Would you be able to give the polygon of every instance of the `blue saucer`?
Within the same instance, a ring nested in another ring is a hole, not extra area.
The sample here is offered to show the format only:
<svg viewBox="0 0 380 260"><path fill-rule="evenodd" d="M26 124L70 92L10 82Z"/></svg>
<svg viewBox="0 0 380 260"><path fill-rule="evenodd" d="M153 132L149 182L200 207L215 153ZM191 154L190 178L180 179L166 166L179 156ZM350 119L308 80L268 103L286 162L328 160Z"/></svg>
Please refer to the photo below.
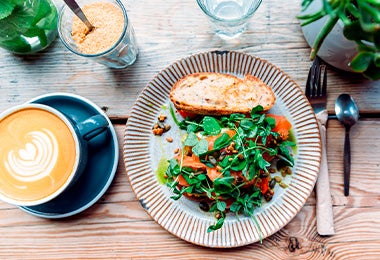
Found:
<svg viewBox="0 0 380 260"><path fill-rule="evenodd" d="M111 122L106 115L100 108L90 101L82 97L76 95L65 93L54 93L37 97L27 103L38 103L50 106L60 111L74 121L83 120L94 115L101 114L105 116L109 122L109 128L104 132L95 138L100 138L104 139L101 146L96 146L89 143L88 160L85 170L75 183L56 198L46 203L35 206L22 206L21 209L33 215L45 218L63 218L77 214L85 210L97 202L106 191L112 182L116 172L119 156L119 151L117 137Z"/></svg>

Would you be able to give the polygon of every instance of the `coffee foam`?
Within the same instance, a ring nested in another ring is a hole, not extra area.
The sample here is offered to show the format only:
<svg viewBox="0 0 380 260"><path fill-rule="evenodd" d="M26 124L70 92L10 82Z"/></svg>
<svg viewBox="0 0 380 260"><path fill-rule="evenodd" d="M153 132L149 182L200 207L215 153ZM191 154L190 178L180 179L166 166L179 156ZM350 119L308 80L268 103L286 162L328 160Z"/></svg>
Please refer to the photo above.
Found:
<svg viewBox="0 0 380 260"><path fill-rule="evenodd" d="M56 164L58 157L58 141L52 132L47 129L41 129L41 131L34 131L29 133L26 138L31 140L26 143L24 148L10 150L8 154L8 160L4 162L6 168L11 176L16 179L23 182L33 182L48 176L51 172Z"/></svg>
<svg viewBox="0 0 380 260"><path fill-rule="evenodd" d="M0 195L4 200L13 204L22 205L34 205L46 200L50 199L63 190L70 182L73 179L75 170L79 162L79 144L70 123L66 122L57 115L49 111L36 107L30 107L22 109L5 116L0 121Z"/></svg>

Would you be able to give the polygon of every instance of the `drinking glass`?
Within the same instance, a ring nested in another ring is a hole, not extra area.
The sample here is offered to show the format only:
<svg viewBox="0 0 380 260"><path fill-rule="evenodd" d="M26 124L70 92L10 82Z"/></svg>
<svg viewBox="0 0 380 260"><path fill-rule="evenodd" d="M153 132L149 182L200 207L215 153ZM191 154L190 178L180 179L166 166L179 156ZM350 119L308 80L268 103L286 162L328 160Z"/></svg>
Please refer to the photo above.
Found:
<svg viewBox="0 0 380 260"><path fill-rule="evenodd" d="M42 50L49 46L55 39L57 35L57 10L53 2L49 0L28 0L24 1L8 0L1 0L2 2L0 10L0 47L17 54L27 54L37 52Z"/></svg>
<svg viewBox="0 0 380 260"><path fill-rule="evenodd" d="M134 63L138 54L138 49L133 28L129 21L125 7L120 0L77 0L78 4L83 10L90 22L95 27L94 31L97 30L96 19L100 19L86 14L85 5L110 3L116 6L122 12L123 20L123 28L119 38L110 48L101 51L97 53L85 53L78 47L78 43L74 39L73 34L73 23L75 14L70 9L68 6L64 5L59 13L58 26L58 33L64 45L72 52L80 56L85 57L112 68L120 69L128 67ZM98 40L109 40L112 33L108 32L107 36L92 38L97 43L93 45L95 46L103 43ZM112 15L107 14L110 21L97 21L101 24L113 24ZM108 12L104 10L100 9L99 12L104 14ZM105 28L101 28L101 30L106 30ZM89 32L89 35L95 32Z"/></svg>
<svg viewBox="0 0 380 260"><path fill-rule="evenodd" d="M263 0L197 0L197 2L202 11L207 15L215 32L223 38L232 38L236 37L245 31L249 20L253 15L260 5Z"/></svg>

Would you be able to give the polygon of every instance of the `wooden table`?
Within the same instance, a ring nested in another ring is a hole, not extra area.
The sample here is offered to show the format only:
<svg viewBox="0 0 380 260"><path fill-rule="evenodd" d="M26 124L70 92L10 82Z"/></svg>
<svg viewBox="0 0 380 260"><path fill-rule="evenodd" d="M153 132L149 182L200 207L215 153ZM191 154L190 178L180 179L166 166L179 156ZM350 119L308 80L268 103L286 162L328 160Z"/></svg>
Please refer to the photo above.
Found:
<svg viewBox="0 0 380 260"><path fill-rule="evenodd" d="M329 67L328 112L334 115L334 101L341 92L350 93L358 103L361 114L360 122L352 128L352 167L350 197L343 196L343 151L344 129L336 119L329 120L327 132L328 140L328 165L330 170L331 188L335 219L336 235L329 237L319 236L316 231L315 196L313 192L297 216L279 232L264 240L262 244L258 243L235 249L213 249L196 246L181 240L167 232L152 220L135 198L127 178L122 157L122 148L125 125L135 100L147 83L160 71L178 59L197 53L213 50L236 50L260 57L278 66L303 88L310 63L308 56L310 50L303 37L299 23L295 17L300 9L300 1L264 1L250 23L248 31L236 40L224 41L213 34L205 17L194 0L141 1L129 0L125 4L137 36L140 52L138 59L132 67L124 70L112 70L70 53L57 38L53 46L38 54L19 57L0 49L0 110L22 103L38 95L53 92L69 92L84 96L104 109L113 122L117 131L121 156L115 179L106 194L94 205L82 213L62 220L51 220L35 217L13 206L0 202L0 258L37 259L62 258L72 259L85 258L157 259L161 258L198 259L380 259L380 81L372 82L359 75L339 71ZM57 5L61 7L61 0L56 0Z"/></svg>

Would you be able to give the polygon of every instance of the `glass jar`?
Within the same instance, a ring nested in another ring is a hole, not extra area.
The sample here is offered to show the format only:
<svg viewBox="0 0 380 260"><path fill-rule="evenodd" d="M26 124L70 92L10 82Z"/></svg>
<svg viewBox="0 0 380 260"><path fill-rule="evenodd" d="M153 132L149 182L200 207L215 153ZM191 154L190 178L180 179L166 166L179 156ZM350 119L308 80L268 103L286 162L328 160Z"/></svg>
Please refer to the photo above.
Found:
<svg viewBox="0 0 380 260"><path fill-rule="evenodd" d="M0 47L18 54L25 54L37 52L44 49L53 42L57 35L57 8L51 0L2 0L0 11Z"/></svg>

